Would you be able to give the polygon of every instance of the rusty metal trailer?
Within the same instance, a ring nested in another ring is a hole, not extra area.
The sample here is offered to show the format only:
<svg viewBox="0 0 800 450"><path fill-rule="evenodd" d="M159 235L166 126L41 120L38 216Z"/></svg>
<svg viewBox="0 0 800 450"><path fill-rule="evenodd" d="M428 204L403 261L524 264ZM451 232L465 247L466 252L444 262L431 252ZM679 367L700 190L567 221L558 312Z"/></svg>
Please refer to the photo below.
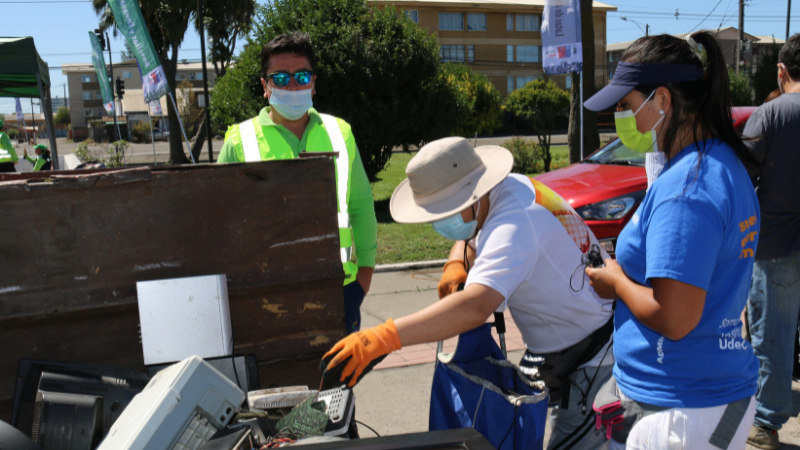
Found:
<svg viewBox="0 0 800 450"><path fill-rule="evenodd" d="M221 273L227 276L235 354L254 354L258 360L260 385L264 387L295 384L314 385L319 382L318 362L321 355L344 335L342 285L344 276L340 261L333 158L324 157L246 164L171 166L0 175L0 419L9 421L18 360L25 358L125 367L145 371L138 329L136 281L195 276Z"/></svg>

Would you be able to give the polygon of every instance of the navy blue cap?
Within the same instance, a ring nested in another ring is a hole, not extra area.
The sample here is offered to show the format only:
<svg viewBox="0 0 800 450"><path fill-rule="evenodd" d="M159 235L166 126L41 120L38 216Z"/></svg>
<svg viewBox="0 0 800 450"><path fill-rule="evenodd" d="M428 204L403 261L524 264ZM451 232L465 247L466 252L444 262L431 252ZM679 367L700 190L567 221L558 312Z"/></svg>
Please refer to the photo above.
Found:
<svg viewBox="0 0 800 450"><path fill-rule="evenodd" d="M637 86L672 83L702 79L703 75L703 69L697 65L689 64L652 64L619 62L615 75L611 82L583 104L586 108L593 111L603 111L615 105L624 97Z"/></svg>

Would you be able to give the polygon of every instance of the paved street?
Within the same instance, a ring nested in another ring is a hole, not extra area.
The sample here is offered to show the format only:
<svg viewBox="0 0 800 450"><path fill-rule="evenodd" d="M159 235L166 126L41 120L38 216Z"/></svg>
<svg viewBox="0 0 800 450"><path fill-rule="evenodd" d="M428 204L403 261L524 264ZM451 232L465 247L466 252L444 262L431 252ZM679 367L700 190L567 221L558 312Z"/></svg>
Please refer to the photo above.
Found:
<svg viewBox="0 0 800 450"><path fill-rule="evenodd" d="M137 144L131 143L129 150L126 154L126 162L129 164L153 164L155 152L155 161L159 164L165 164L169 159L169 146L168 142L159 141L154 144ZM80 143L67 142L65 138L57 138L58 155L63 156L72 152ZM496 137L477 138L477 145L503 145L501 144L512 137L510 136L498 136ZM567 145L567 134L555 134L552 137L552 145ZM223 144L223 140L213 140L213 158L216 159ZM208 162L208 148L206 143L203 148L199 162L204 163ZM615 134L601 134L601 140L605 141L615 136ZM536 136L522 136L523 138L536 141ZM24 166L20 166L17 170L24 171ZM96 145L108 146L108 143L95 144ZM20 157L22 145L18 145ZM394 150L397 151L402 151L401 147ZM587 148L586 154L591 153Z"/></svg>
<svg viewBox="0 0 800 450"><path fill-rule="evenodd" d="M435 351L425 351L419 346L405 348L388 358L354 388L358 399L357 416L358 420L365 423L382 435L393 435L427 430L431 383L434 368L433 361ZM362 322L364 327L374 326L390 318L396 318L418 310L438 300L436 286L441 273L438 269L423 269L414 271L375 273L371 290L362 307ZM779 434L784 450L800 450L800 423L795 419L791 419ZM794 381L792 394L794 402L793 415L800 413L800 383ZM507 318L509 349L516 345L513 320ZM509 359L516 363L521 358L522 350L509 352ZM362 437L369 437L372 432L361 426L360 430ZM757 450L748 445L748 450ZM397 355L405 361L400 362Z"/></svg>

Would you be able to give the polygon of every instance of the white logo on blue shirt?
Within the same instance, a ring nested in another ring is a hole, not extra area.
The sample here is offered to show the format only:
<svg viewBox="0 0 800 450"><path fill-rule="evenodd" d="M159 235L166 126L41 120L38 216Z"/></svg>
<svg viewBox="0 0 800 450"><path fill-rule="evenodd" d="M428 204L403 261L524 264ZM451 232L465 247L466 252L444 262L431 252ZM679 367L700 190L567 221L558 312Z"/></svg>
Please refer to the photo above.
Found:
<svg viewBox="0 0 800 450"><path fill-rule="evenodd" d="M657 342L657 352L658 356L657 361L658 363L663 364L664 354L663 348L664 340L664 336L661 336ZM633 216L637 218L639 217Z"/></svg>

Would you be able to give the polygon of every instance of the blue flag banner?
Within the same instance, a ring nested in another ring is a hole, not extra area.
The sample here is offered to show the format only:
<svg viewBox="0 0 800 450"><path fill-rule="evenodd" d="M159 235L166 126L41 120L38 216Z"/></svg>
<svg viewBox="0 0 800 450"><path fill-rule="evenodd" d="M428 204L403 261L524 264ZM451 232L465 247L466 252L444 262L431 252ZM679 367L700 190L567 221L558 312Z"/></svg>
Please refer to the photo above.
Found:
<svg viewBox="0 0 800 450"><path fill-rule="evenodd" d="M24 116L21 105L20 98L15 98L16 112L16 114L17 122L22 124L24 126L25 124L23 123L24 119Z"/></svg>
<svg viewBox="0 0 800 450"><path fill-rule="evenodd" d="M580 0L545 0L541 30L543 61L543 67L545 74L550 75L564 74L572 72L578 72L583 71L582 50Z"/></svg>

